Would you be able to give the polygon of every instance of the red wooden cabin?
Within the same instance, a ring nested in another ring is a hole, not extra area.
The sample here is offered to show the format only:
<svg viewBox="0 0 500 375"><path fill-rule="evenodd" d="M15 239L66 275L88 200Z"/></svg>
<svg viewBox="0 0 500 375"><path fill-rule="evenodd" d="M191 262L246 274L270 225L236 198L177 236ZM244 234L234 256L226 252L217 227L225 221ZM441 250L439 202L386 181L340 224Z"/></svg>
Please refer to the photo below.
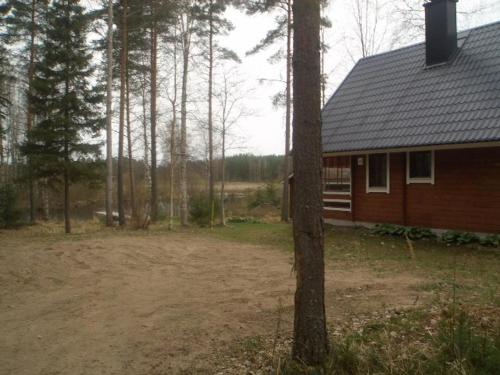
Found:
<svg viewBox="0 0 500 375"><path fill-rule="evenodd" d="M376 223L389 223L438 229L449 229L500 234L500 22L457 33L456 24L456 0L434 0L425 4L426 20L426 42L420 44L362 59L356 65L323 110L324 191L324 216L330 223L368 225Z"/></svg>

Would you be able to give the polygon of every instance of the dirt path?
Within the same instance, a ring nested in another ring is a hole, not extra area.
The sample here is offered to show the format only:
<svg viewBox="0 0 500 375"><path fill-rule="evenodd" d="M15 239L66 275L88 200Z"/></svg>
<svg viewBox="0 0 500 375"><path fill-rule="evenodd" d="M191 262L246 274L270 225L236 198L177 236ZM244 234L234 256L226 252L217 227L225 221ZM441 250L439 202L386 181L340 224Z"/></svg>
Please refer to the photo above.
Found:
<svg viewBox="0 0 500 375"><path fill-rule="evenodd" d="M22 243L16 247L0 245L0 375L69 374L175 374L185 368L189 368L215 348L228 345L237 338L273 332L277 317L276 310L281 302L285 312L285 325L291 326L294 278L291 272L291 257L280 250L225 242L182 234L164 236L136 237L121 237L73 242L62 242L52 245ZM378 309L384 306L407 306L414 302L417 293L411 287L420 281L409 275L382 279L369 270L328 268L327 273L327 293L328 315L336 319L354 311Z"/></svg>

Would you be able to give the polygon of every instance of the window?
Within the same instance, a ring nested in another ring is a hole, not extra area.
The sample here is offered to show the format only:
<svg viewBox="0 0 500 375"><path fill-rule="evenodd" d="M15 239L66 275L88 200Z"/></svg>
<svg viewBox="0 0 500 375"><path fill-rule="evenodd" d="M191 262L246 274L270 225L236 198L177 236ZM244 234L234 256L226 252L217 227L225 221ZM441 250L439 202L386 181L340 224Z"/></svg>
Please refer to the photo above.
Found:
<svg viewBox="0 0 500 375"><path fill-rule="evenodd" d="M327 193L341 195L350 195L351 191L351 160L349 156L345 157L336 157L324 159L323 177L324 183L324 192Z"/></svg>
<svg viewBox="0 0 500 375"><path fill-rule="evenodd" d="M390 189L389 183L390 177L390 172L389 161L390 159L389 154L371 154L367 156L367 193L376 192L389 193Z"/></svg>
<svg viewBox="0 0 500 375"><path fill-rule="evenodd" d="M420 151L418 152L411 152L407 153L407 183L429 183L434 184L434 151Z"/></svg>

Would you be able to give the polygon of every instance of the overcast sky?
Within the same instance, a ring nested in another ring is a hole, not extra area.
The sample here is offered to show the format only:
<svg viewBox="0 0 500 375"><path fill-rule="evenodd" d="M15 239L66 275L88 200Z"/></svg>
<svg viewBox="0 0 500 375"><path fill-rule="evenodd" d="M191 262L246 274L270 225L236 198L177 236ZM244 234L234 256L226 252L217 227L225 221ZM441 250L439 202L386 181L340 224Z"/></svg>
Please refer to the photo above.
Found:
<svg viewBox="0 0 500 375"><path fill-rule="evenodd" d="M235 28L229 35L219 38L219 43L234 50L244 57L239 69L241 79L245 81L247 86L254 89L245 104L254 114L242 120L238 127L238 135L245 140L245 148L236 150L231 153L237 153L243 151L258 154L282 154L284 150L284 109L273 108L270 98L283 87L280 83L268 84L259 84L260 78L277 79L284 79L284 63L273 65L269 64L267 58L278 48L271 48L266 52L255 56L245 57L245 53L263 38L268 30L274 25L274 15L255 15L250 17L238 11L231 9L226 16L233 22ZM352 0L335 0L327 11L328 15L333 23L333 27L327 31L326 42L331 48L326 57L326 71L329 75L329 80L327 96L332 95L338 85L353 66L360 53L355 49L352 4ZM460 0L458 6L459 15L458 26L459 30L466 29L493 22L500 21L500 0ZM420 35L409 43L407 41L399 43L394 46L382 45L378 52L422 41L424 35ZM464 15L471 9L479 8L484 10L470 15ZM387 7L383 13L394 17Z"/></svg>

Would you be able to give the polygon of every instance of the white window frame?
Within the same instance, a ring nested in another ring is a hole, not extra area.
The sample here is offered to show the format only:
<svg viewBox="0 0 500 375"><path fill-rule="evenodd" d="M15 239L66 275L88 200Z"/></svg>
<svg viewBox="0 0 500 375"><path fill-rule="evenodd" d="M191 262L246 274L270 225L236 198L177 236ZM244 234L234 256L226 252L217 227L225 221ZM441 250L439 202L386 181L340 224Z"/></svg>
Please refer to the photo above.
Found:
<svg viewBox="0 0 500 375"><path fill-rule="evenodd" d="M406 184L430 184L435 185L435 150L421 150L419 151L408 151L406 154ZM414 153L417 152L431 152L431 177L427 178L410 178L410 153Z"/></svg>
<svg viewBox="0 0 500 375"><path fill-rule="evenodd" d="M341 208L329 207L323 206L324 210L333 211L351 212L352 208L352 201L349 199L330 199L326 198L328 199L323 199L323 202L340 203L349 203L349 208Z"/></svg>
<svg viewBox="0 0 500 375"><path fill-rule="evenodd" d="M369 193L383 193L390 194L390 153L372 153L370 154L366 154L366 192ZM370 187L369 178L369 168L370 160L369 156L375 154L385 154L387 155L386 159L387 163L387 172L386 177L387 181L386 183L386 187Z"/></svg>
<svg viewBox="0 0 500 375"><path fill-rule="evenodd" d="M351 196L352 194L352 172L353 174L352 167L352 156L349 156L350 173L349 188L349 192L339 192L327 191L326 188L323 192L324 195L330 195L347 196ZM325 185L336 185L339 183L331 182L325 182Z"/></svg>

